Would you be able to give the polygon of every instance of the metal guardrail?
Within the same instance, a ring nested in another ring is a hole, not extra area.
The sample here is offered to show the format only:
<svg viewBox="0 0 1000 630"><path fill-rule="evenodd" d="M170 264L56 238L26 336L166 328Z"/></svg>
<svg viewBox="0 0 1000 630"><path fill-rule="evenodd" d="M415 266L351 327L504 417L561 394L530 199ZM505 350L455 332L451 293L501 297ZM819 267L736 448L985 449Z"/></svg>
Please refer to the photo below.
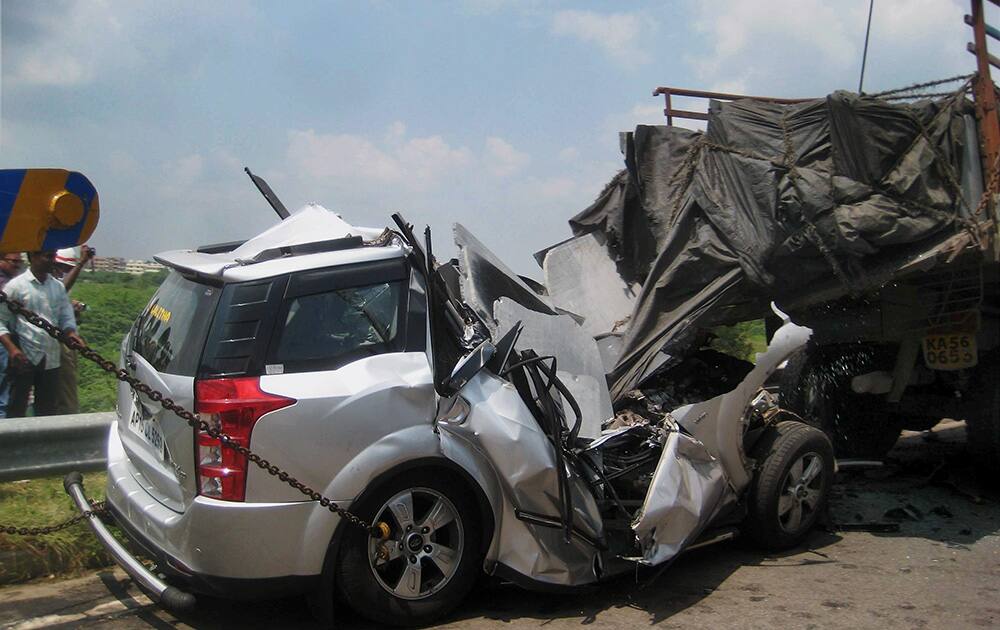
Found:
<svg viewBox="0 0 1000 630"><path fill-rule="evenodd" d="M0 419L0 482L62 475L75 470L81 472L102 470L106 467L108 434L111 424L118 418L115 412L96 413L9 419Z"/></svg>

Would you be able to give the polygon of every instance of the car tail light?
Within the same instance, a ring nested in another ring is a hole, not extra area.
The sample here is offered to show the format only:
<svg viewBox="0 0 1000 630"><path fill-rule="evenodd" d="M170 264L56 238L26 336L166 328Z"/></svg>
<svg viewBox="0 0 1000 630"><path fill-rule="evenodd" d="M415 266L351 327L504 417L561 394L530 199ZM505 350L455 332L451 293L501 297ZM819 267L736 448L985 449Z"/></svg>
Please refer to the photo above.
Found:
<svg viewBox="0 0 1000 630"><path fill-rule="evenodd" d="M251 433L255 423L264 414L294 404L294 399L267 393L260 390L258 377L242 377L195 381L195 410L208 425L228 436L239 445L249 448ZM231 448L223 446L220 439L214 438L204 431L196 431L198 491L201 495L222 500L241 501L245 499L246 478L248 461L245 457Z"/></svg>

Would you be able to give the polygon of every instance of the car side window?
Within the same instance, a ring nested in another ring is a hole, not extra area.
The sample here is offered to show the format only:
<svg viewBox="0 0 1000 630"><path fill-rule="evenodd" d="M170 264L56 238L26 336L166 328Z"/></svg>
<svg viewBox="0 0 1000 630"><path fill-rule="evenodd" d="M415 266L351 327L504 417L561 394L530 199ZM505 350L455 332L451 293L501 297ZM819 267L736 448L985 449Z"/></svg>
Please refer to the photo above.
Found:
<svg viewBox="0 0 1000 630"><path fill-rule="evenodd" d="M268 353L267 364L272 373L277 369L284 373L334 369L361 357L403 350L402 328L404 287L403 281L390 281L355 287L338 289L296 297L286 300L279 315L278 326Z"/></svg>

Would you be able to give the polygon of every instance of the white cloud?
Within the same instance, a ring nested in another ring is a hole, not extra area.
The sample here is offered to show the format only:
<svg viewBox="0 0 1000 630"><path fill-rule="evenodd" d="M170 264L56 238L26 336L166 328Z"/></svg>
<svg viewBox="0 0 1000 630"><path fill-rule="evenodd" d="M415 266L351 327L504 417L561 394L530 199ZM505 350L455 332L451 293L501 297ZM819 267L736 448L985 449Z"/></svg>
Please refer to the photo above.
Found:
<svg viewBox="0 0 1000 630"><path fill-rule="evenodd" d="M149 0L49 0L45 2L4 2L4 80L8 86L73 87L99 81L112 81L146 66L169 61L175 72L183 62L178 59L189 55L188 63L196 66L200 59L192 51L201 44L188 33L179 38L178 30L194 23L207 32L213 24L237 32L242 22L254 19L256 9L237 0L209 2L182 0L166 3Z"/></svg>
<svg viewBox="0 0 1000 630"><path fill-rule="evenodd" d="M596 45L615 60L625 65L643 64L649 61L649 57L639 45L642 34L653 26L653 21L634 13L622 13L604 14L591 11L565 10L553 14L551 30L554 35L574 37L584 42Z"/></svg>
<svg viewBox="0 0 1000 630"><path fill-rule="evenodd" d="M698 75L702 86L727 91L788 96L816 96L838 89L857 89L869 2L865 0L843 0L833 3L822 0L769 0L766 7L756 0L720 0L710 3L698 3L694 31L702 34L707 50L688 54L685 59ZM874 6L865 82L867 92L973 71L971 56L964 52L964 43L971 34L961 18L967 4L956 0L879 0Z"/></svg>
<svg viewBox="0 0 1000 630"><path fill-rule="evenodd" d="M530 156L526 153L517 150L509 143L498 137L488 137L486 140L485 165L494 176L504 178L515 174L522 170L530 161Z"/></svg>
<svg viewBox="0 0 1000 630"><path fill-rule="evenodd" d="M307 175L319 179L325 178L344 179L356 178L386 182L394 182L402 178L402 167L396 159L362 136L347 134L318 134L314 130L298 131L294 130L289 133L288 155L291 165Z"/></svg>
<svg viewBox="0 0 1000 630"><path fill-rule="evenodd" d="M580 151L575 147L566 147L559 151L558 156L559 161L564 162L573 162L579 159L580 155Z"/></svg>
<svg viewBox="0 0 1000 630"><path fill-rule="evenodd" d="M49 5L49 10L15 10L11 17L15 23L4 27L37 33L35 37L23 40L15 39L15 45L6 51L5 78L13 84L18 83L47 86L71 86L91 81L104 64L116 59L118 63L126 62L135 55L135 48L122 40L126 29L118 11L114 11L107 0L96 0L90 3L76 2ZM110 41L119 42L117 50L107 47Z"/></svg>
<svg viewBox="0 0 1000 630"><path fill-rule="evenodd" d="M166 173L170 173L171 187L180 190L188 189L201 179L204 171L205 164L205 160L201 154L193 154L181 158L167 165Z"/></svg>
<svg viewBox="0 0 1000 630"><path fill-rule="evenodd" d="M396 154L396 160L407 179L416 178L418 182L425 182L434 183L439 180L470 164L473 160L473 156L469 150L463 147L453 148L439 135L420 138L414 138L405 142L398 150Z"/></svg>
<svg viewBox="0 0 1000 630"><path fill-rule="evenodd" d="M381 143L359 134L324 134L311 130L293 130L289 132L287 152L289 162L293 169L314 180L328 179L379 185L386 184L410 190L427 190L445 184L451 185L464 174L472 176L481 171L500 179L514 176L530 163L531 157L500 137L486 137L482 154L478 155L464 146L454 146L440 135L408 138L405 134L406 125L398 121L389 126Z"/></svg>
<svg viewBox="0 0 1000 630"><path fill-rule="evenodd" d="M394 121L387 130L385 136L385 140L387 143L394 144L402 140L406 133L406 125L401 121Z"/></svg>
<svg viewBox="0 0 1000 630"><path fill-rule="evenodd" d="M550 178L538 181L534 188L541 197L548 199L573 199L580 196L581 185L572 177L560 176Z"/></svg>

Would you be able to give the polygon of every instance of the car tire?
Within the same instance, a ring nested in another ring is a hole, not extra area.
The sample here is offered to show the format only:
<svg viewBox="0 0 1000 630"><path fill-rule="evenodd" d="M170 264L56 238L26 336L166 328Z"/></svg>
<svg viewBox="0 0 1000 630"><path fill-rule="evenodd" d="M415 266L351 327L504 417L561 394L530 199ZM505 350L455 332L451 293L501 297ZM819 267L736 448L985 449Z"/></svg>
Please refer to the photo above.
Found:
<svg viewBox="0 0 1000 630"><path fill-rule="evenodd" d="M881 459L896 443L904 424L904 417L890 411L883 395L857 393L851 389L851 380L853 376L876 370L888 370L892 368L892 358L884 348L863 344L850 344L822 346L811 343L791 356L782 373L780 389L782 405L801 416L804 421L824 431L830 438L839 457Z"/></svg>
<svg viewBox="0 0 1000 630"><path fill-rule="evenodd" d="M802 542L826 508L834 475L834 452L830 440L822 431L800 422L786 421L776 425L755 446L752 456L756 461L757 467L747 495L747 515L742 532L759 546L771 550L787 549L796 546Z"/></svg>
<svg viewBox="0 0 1000 630"><path fill-rule="evenodd" d="M370 523L383 523L388 531L387 539L380 541L372 538L367 531L352 527L342 540L338 562L334 565L335 583L341 599L363 617L383 625L406 626L426 624L452 611L470 591L480 574L482 565L482 533L477 505L465 484L442 471L422 471L395 478L365 500L356 513Z"/></svg>

